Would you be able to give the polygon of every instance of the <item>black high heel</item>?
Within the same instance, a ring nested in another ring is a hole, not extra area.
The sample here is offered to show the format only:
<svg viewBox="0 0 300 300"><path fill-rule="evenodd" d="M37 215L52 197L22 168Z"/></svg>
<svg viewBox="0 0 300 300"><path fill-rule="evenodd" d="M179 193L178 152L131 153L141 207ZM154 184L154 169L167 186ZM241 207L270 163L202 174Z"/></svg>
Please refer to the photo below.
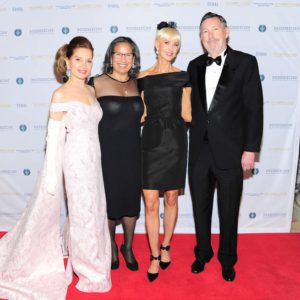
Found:
<svg viewBox="0 0 300 300"><path fill-rule="evenodd" d="M119 268L119 263L118 250L118 246L116 246L116 248L117 260L113 261L111 261L111 270L115 270Z"/></svg>
<svg viewBox="0 0 300 300"><path fill-rule="evenodd" d="M134 257L133 255L133 260L134 261L130 262L126 259L126 250L124 244L122 244L120 249L126 263L127 268L133 271L135 271L139 269L138 263Z"/></svg>
<svg viewBox="0 0 300 300"><path fill-rule="evenodd" d="M111 264L111 270L115 270L119 268L119 260L115 260L117 261L112 261Z"/></svg>
<svg viewBox="0 0 300 300"><path fill-rule="evenodd" d="M167 262L160 261L160 266L164 271L171 263L171 261ZM165 246L161 245L160 248L160 250L170 251L170 245Z"/></svg>
<svg viewBox="0 0 300 300"><path fill-rule="evenodd" d="M150 282L152 282L157 279L157 278L159 274L157 271L157 273L153 273L147 272L147 275ZM161 257L160 255L156 257L155 257L152 255L150 255L150 261L156 260L160 261Z"/></svg>

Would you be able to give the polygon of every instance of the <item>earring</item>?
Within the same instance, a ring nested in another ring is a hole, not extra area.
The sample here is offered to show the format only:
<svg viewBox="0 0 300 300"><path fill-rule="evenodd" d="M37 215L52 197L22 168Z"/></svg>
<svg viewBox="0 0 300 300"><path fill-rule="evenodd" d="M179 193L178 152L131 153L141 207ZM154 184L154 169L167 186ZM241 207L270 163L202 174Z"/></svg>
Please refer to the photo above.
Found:
<svg viewBox="0 0 300 300"><path fill-rule="evenodd" d="M66 76L69 78L71 75L71 70L68 68L66 71Z"/></svg>

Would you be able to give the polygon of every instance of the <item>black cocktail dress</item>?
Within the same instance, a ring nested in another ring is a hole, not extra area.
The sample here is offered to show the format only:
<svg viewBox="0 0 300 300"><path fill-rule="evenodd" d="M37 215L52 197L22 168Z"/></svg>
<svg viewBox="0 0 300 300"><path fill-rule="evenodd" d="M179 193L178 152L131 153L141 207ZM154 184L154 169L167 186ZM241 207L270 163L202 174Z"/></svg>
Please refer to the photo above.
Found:
<svg viewBox="0 0 300 300"><path fill-rule="evenodd" d="M182 189L185 185L187 158L187 132L185 122L181 116L181 110L183 88L189 86L189 77L187 72L182 71L178 72L166 73L146 76L138 80L139 89L144 92L144 101L146 106L147 114L142 133L142 159L143 181L143 189L167 190Z"/></svg>

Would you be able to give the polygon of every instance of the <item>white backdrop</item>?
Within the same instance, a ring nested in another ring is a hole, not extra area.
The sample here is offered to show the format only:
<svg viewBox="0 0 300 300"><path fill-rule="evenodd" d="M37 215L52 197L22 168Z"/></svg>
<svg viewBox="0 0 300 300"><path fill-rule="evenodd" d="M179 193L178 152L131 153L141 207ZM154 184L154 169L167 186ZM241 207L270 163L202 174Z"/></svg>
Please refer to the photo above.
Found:
<svg viewBox="0 0 300 300"><path fill-rule="evenodd" d="M226 18L231 31L229 44L234 48L253 54L258 59L264 95L264 133L262 150L252 178L245 180L240 213L239 232L286 232L290 230L299 142L299 78L300 62L299 58L300 40L300 0L287 0L275 1L267 0L181 1L95 1L91 0L83 1L0 1L0 231L8 230L17 221L31 195L44 153L46 122L52 91L59 86L54 77L53 70L54 56L58 48L76 35L84 35L92 41L95 51L93 74L99 74L105 51L111 40L120 35L131 36L141 49L142 69L149 68L155 61L153 43L156 26L160 21L176 21L182 36L182 48L175 65L185 70L189 61L202 53L198 37L198 25L203 14L209 11L217 12ZM180 208L176 232L194 232L191 202L187 184L185 196L180 197ZM137 232L144 232L144 209L137 224ZM213 231L218 232L218 217L214 209Z"/></svg>

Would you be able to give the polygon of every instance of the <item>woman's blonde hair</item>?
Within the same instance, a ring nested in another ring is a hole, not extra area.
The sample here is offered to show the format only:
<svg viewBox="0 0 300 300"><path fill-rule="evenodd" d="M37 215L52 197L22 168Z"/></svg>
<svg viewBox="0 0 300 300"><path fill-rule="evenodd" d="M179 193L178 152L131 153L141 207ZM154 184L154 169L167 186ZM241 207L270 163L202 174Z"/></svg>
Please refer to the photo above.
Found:
<svg viewBox="0 0 300 300"><path fill-rule="evenodd" d="M166 39L170 39L175 41L179 43L180 46L181 44L181 36L179 32L176 28L170 27L163 27L165 28L158 29L156 32L155 40Z"/></svg>

